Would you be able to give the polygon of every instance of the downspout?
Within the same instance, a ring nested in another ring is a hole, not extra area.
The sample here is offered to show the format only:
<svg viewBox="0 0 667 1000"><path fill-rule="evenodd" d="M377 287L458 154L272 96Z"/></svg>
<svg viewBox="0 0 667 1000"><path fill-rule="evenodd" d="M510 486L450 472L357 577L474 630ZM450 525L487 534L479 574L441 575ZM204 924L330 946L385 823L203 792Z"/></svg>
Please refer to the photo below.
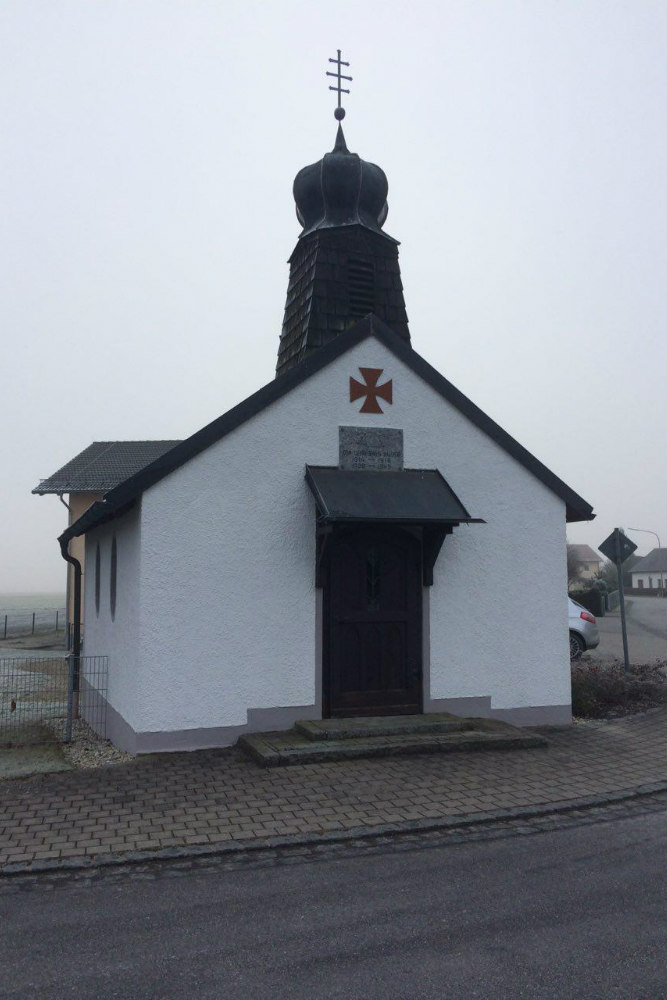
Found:
<svg viewBox="0 0 667 1000"><path fill-rule="evenodd" d="M79 707L80 669L81 635L80 625L81 615L81 589L82 569L80 561L70 554L68 550L69 541L60 537L61 557L73 566L74 586L74 597L72 643L70 654L73 662L72 685L72 718L78 718Z"/></svg>
<svg viewBox="0 0 667 1000"><path fill-rule="evenodd" d="M67 638L67 644L69 647L70 637L70 625L71 617L70 613L71 607L72 588L71 585L73 573L71 574L68 569L66 576L65 625L65 634ZM68 511L68 527L73 523L72 510L71 506L64 499L64 493L58 493L58 498Z"/></svg>

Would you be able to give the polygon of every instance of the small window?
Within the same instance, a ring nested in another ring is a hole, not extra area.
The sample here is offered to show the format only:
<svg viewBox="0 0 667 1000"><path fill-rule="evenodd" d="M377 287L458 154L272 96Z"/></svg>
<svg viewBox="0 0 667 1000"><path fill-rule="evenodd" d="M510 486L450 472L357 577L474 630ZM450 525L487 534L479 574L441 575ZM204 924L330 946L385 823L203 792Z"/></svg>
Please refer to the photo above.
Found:
<svg viewBox="0 0 667 1000"><path fill-rule="evenodd" d="M96 616L99 616L100 604L101 578L101 559L100 546L98 542L96 549L95 564L95 606Z"/></svg>
<svg viewBox="0 0 667 1000"><path fill-rule="evenodd" d="M117 581L117 548L116 537L114 533L111 546L110 571L110 609L112 621L115 619L116 607Z"/></svg>

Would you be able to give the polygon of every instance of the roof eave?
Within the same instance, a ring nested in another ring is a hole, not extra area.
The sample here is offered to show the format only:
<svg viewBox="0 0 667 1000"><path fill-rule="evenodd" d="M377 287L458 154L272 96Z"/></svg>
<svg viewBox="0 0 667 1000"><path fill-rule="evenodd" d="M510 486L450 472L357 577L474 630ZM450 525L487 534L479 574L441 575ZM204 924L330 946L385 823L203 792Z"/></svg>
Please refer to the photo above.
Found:
<svg viewBox="0 0 667 1000"><path fill-rule="evenodd" d="M72 538L81 536L92 528L96 528L110 521L121 517L136 505L136 498L123 505L109 508L104 499L93 504L85 511L83 515L70 525L58 538L59 543L64 544L69 542Z"/></svg>
<svg viewBox="0 0 667 1000"><path fill-rule="evenodd" d="M352 327L247 398L108 492L100 505L95 504L63 533L70 538L120 515L117 511L127 508L147 489L298 386L364 340L374 336L421 378L566 503L566 522L587 521L594 519L593 508L497 424L416 352L413 348L373 314L369 314Z"/></svg>
<svg viewBox="0 0 667 1000"><path fill-rule="evenodd" d="M61 496L65 494L73 495L94 493L103 494L113 487L109 485L103 486L91 486L83 488L66 485L64 486L44 488L38 487L31 490L31 494L38 495L56 495Z"/></svg>
<svg viewBox="0 0 667 1000"><path fill-rule="evenodd" d="M574 507L566 503L566 522L569 523L591 521L595 519L596 515L590 505L586 504L585 507Z"/></svg>

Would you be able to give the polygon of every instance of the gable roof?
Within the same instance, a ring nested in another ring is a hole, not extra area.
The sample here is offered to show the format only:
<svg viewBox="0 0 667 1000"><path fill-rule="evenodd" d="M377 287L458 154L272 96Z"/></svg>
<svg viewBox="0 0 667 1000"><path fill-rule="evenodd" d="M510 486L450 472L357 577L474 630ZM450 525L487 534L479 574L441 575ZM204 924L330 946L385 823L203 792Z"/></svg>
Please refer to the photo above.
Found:
<svg viewBox="0 0 667 1000"><path fill-rule="evenodd" d="M567 550L577 562L602 562L602 556L594 551L588 544L567 544Z"/></svg>
<svg viewBox="0 0 667 1000"><path fill-rule="evenodd" d="M107 492L148 465L180 442L176 440L154 441L98 441L93 443L32 490L32 494L49 494Z"/></svg>
<svg viewBox="0 0 667 1000"><path fill-rule="evenodd" d="M367 338L373 336L419 377L566 503L566 517L568 521L592 520L595 516L590 505L530 453L457 389L376 316L370 314L329 343L320 348L293 368L269 383L208 425L175 446L146 467L112 489L102 500L94 504L59 537L62 543L126 512L146 490L300 385Z"/></svg>
<svg viewBox="0 0 667 1000"><path fill-rule="evenodd" d="M667 547L655 548L631 567L631 573L662 572L667 571Z"/></svg>

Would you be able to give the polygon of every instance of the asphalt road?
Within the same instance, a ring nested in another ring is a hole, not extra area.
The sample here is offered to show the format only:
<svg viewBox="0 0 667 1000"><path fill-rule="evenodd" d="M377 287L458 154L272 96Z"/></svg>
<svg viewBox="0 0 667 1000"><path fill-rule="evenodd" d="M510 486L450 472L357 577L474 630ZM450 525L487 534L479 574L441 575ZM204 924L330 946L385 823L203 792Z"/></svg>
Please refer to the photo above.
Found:
<svg viewBox="0 0 667 1000"><path fill-rule="evenodd" d="M657 660L667 660L667 600L655 597L632 597L626 599L626 614L630 662L635 663L648 663ZM623 659L623 650L620 615L616 613L597 619L600 632L600 645L588 654L593 660L606 661L613 659Z"/></svg>
<svg viewBox="0 0 667 1000"><path fill-rule="evenodd" d="M89 880L17 879L0 890L0 997L60 1000L66 997L135 1000L276 1000L338 998L400 1000L537 1000L655 1000L665 995L664 813L653 813L545 833L453 845L382 845L375 851L324 854L320 860L297 856L267 858L233 871L221 864L117 873Z"/></svg>

